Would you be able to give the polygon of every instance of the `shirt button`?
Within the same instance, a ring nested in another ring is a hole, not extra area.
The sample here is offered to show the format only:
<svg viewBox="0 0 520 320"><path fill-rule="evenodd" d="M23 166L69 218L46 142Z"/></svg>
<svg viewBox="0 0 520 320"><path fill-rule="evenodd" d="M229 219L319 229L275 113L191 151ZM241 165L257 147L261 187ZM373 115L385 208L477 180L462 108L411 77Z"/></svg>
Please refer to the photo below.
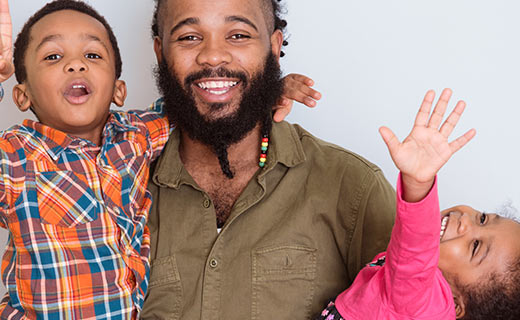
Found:
<svg viewBox="0 0 520 320"><path fill-rule="evenodd" d="M210 263L209 264L211 268L216 268L218 265L218 261L215 259L211 259Z"/></svg>
<svg viewBox="0 0 520 320"><path fill-rule="evenodd" d="M211 204L211 201L209 199L205 199L203 203L204 208L209 208Z"/></svg>

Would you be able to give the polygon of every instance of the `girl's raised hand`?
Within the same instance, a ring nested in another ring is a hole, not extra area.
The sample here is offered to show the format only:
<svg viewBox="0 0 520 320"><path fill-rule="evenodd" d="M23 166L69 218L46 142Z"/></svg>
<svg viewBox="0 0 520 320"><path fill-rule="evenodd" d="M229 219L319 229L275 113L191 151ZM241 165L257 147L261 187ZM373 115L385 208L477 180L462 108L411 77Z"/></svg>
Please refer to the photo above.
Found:
<svg viewBox="0 0 520 320"><path fill-rule="evenodd" d="M303 75L297 74L289 74L283 79L284 83L284 92L278 103L278 105L273 108L275 111L273 118L275 122L279 122L285 119L292 109L293 103L295 101L302 103L309 107L315 107L317 100L321 99L321 93L311 88L314 84L313 80Z"/></svg>
<svg viewBox="0 0 520 320"><path fill-rule="evenodd" d="M393 161L402 174L404 201L413 202L421 200L429 191L439 170L450 158L456 152L469 142L477 134L474 129L469 130L463 135L449 143L448 138L457 124L465 108L465 103L459 100L454 109L443 123L442 122L448 103L452 93L450 89L444 89L432 113L430 114L435 95L434 91L430 90L426 94L416 118L412 130L402 143L388 127L380 127L380 133L388 148Z"/></svg>
<svg viewBox="0 0 520 320"><path fill-rule="evenodd" d="M5 81L13 75L14 71L13 59L12 36L12 25L11 18L9 10L8 0L0 0L0 83Z"/></svg>

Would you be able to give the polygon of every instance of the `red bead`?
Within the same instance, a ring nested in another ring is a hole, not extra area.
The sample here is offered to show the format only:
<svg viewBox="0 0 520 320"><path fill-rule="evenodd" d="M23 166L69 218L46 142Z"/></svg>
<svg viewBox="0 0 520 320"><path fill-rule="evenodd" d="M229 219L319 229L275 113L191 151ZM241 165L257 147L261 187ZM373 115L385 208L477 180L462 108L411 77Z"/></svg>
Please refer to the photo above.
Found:
<svg viewBox="0 0 520 320"><path fill-rule="evenodd" d="M261 154L260 157L262 158L266 158L266 154Z"/></svg>
<svg viewBox="0 0 520 320"><path fill-rule="evenodd" d="M270 140L268 138L264 138L263 137L262 142L267 142Z"/></svg>

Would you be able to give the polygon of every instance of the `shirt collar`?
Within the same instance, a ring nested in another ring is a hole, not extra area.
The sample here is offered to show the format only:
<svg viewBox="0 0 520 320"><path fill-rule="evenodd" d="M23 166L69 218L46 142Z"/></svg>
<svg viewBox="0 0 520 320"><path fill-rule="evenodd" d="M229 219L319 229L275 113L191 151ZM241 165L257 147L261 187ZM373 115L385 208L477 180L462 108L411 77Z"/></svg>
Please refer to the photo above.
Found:
<svg viewBox="0 0 520 320"><path fill-rule="evenodd" d="M267 164L260 175L266 174L279 163L289 167L293 167L305 161L306 159L301 141L295 127L286 122L272 124L273 126L270 137ZM197 187L196 183L186 170L183 165L178 151L180 143L180 130L174 130L170 137L167 145L157 163L156 168L152 176L153 181L160 186L178 189L183 184L188 184Z"/></svg>
<svg viewBox="0 0 520 320"><path fill-rule="evenodd" d="M58 160L62 153L68 148L72 147L76 143L82 146L89 144L92 142L72 136L61 131L32 120L27 119L23 121L23 126L28 129L33 136L38 140L39 140L42 146L54 161ZM112 131L124 132L129 131L134 131L138 130L136 127L131 125L129 121L118 113L111 113L103 131L103 136L112 135Z"/></svg>

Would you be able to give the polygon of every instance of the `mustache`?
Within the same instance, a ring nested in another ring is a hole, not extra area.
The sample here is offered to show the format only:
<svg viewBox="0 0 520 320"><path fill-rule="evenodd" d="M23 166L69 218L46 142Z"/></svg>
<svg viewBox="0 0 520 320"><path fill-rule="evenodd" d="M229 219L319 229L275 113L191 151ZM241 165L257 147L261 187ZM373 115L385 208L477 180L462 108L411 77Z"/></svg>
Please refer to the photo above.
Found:
<svg viewBox="0 0 520 320"><path fill-rule="evenodd" d="M246 86L247 86L248 80L247 76L244 72L238 71L232 71L224 67L220 67L216 69L206 68L196 72L191 73L185 78L184 83L187 88L196 81L205 78L236 78Z"/></svg>

